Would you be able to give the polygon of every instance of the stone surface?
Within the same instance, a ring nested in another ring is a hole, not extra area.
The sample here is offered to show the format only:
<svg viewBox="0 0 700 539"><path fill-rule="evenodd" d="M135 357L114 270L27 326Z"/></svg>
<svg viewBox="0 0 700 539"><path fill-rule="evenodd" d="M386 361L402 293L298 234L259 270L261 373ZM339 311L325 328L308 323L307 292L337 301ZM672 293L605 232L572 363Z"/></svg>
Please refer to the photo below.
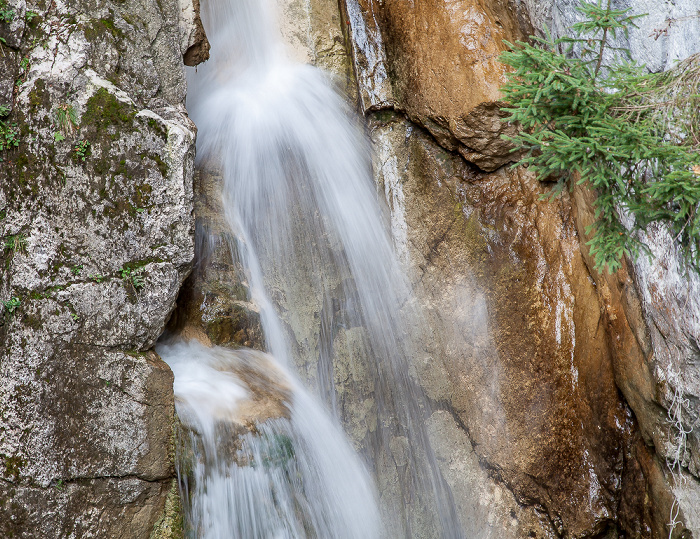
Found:
<svg viewBox="0 0 700 539"><path fill-rule="evenodd" d="M511 146L499 137L512 131L513 127L499 121L502 116L496 103L500 98L499 88L505 81L505 67L497 59L505 47L503 39L515 40L522 35L512 13L504 2L483 2L479 0L429 1L417 3L401 0L381 2L374 0L347 0L346 5L353 38L353 49L362 104L365 111L391 107L404 112L415 123L424 127L447 149L460 152L466 159L484 170L494 170L512 159Z"/></svg>
<svg viewBox="0 0 700 539"><path fill-rule="evenodd" d="M199 14L200 10L200 0L180 0L180 9L179 26L181 38L180 49L183 53L183 60L186 66L195 66L209 59L209 54L210 46L208 41Z"/></svg>
<svg viewBox="0 0 700 539"><path fill-rule="evenodd" d="M399 116L381 113L370 124L377 155L375 170L390 207L396 247L410 268L416 294L425 311L431 340L424 343L425 354L414 363L422 385L438 410L449 412L454 419L451 429L442 431L449 441L460 436L473 446L472 467L477 462L490 472L491 488L509 489L521 505L509 517L507 495L486 505L494 511L488 529L495 536L545 536L586 537L617 529L649 538L651 531L644 498L646 480L638 464L634 419L619 397L596 291L581 253L568 198L552 204L538 199L544 188L527 172L501 170L487 176L436 145L429 135ZM454 466L442 471L456 493L472 490L466 487L479 470ZM633 508L625 515L619 515L617 509L623 498ZM453 445L437 436L431 440L437 448Z"/></svg>
<svg viewBox="0 0 700 539"><path fill-rule="evenodd" d="M698 367L700 330L700 278L686 272L671 239L666 231L652 227L641 238L651 247L653 259L642 258L628 265L615 276L601 275L593 269L593 263L584 247L583 254L595 280L611 333L614 337L610 343L614 358L616 381L638 420L640 431L655 457L657 491L667 492L671 486L681 510L680 514L685 526L696 535L700 535L700 521L697 509L700 505L699 457L700 449L700 371ZM696 1L662 1L634 0L630 2L612 2L613 8L629 8L632 15L647 14L635 21L638 27L630 29L629 38L621 34L613 41L615 46L629 49L633 59L644 64L653 72L672 68L676 62L700 51L700 14ZM575 1L556 2L536 0L525 0L518 3L519 11L528 15L533 28L541 33L546 26L555 37L565 35L570 26L581 19ZM585 236L584 227L593 223L590 195L579 189L576 193L576 218L580 236ZM671 502L658 499L657 522L668 522ZM674 531L674 537L685 533L679 524ZM658 535L667 536L668 530L660 525Z"/></svg>
<svg viewBox="0 0 700 539"><path fill-rule="evenodd" d="M192 186L195 128L184 110L185 82L182 61L191 41L180 34L194 22L180 20L180 2L164 0L157 2L16 2L21 27L0 28L8 47L0 45L4 57L14 58L17 80L13 111L7 121L17 125L20 147L0 152L0 234L2 238L0 300L17 306L3 308L0 338L0 532L3 537L148 537L162 512L173 477L170 439L174 414L171 371L150 349L161 333L192 262L194 242Z"/></svg>
<svg viewBox="0 0 700 539"><path fill-rule="evenodd" d="M695 349L698 333L696 292L698 275L684 273L680 268L678 254L664 231L654 228L645 239L651 247L655 260L640 259L634 264L626 263L616 275L602 274L594 270L594 262L586 249L581 250L597 284L605 321L613 338L609 343L613 355L616 381L634 413L644 440L656 457L646 465L653 473L648 474L655 492L656 518L659 536L668 534L665 524L671 512L674 498L680 505L680 518L695 535L700 531L697 512L700 489L697 466L699 414L697 354ZM592 194L578 187L574 196L577 226L581 235L585 234L584 229L593 222ZM681 536L685 527L679 524L673 536Z"/></svg>
<svg viewBox="0 0 700 539"><path fill-rule="evenodd" d="M628 37L621 33L612 41L612 45L629 49L634 60L646 65L649 70L656 72L669 69L678 61L686 58L699 50L700 36L700 17L698 13L698 3L694 0L612 0L611 5L613 9L630 9L630 15L645 15L635 20L636 28L630 28ZM571 26L582 19L582 14L575 9L579 6L579 0L510 0L514 10L521 18L529 21L527 30L543 35L545 28L549 29L553 37L568 35Z"/></svg>
<svg viewBox="0 0 700 539"><path fill-rule="evenodd" d="M347 95L352 102L357 98L357 88L354 82L354 72L352 68L352 60L347 47L341 19L341 13L335 0L278 0L275 4L277 11L277 21L280 27L283 40L291 58L302 63L309 63L326 71L333 79L338 89Z"/></svg>
<svg viewBox="0 0 700 539"><path fill-rule="evenodd" d="M261 326L259 308L251 299L246 275L237 251L236 240L225 219L222 203L222 178L213 163L199 165L195 178L196 250L196 261L193 271L183 286L177 302L177 309L168 326L171 332L196 336L202 343L253 348L259 350L265 350L265 341Z"/></svg>
<svg viewBox="0 0 700 539"><path fill-rule="evenodd" d="M495 111L502 71L479 77L482 64L463 62L466 36L486 35L497 17L492 48L497 52L501 37L512 41L551 25L555 37L580 18L576 2L527 1L494 2L487 9L492 16L473 17L468 25L457 24L468 2L420 3L346 0L363 111L391 108L404 113L412 123L377 113L370 124L376 155L375 170L391 209L390 219L394 241L403 259L414 270L419 299L431 313L437 352L422 366L423 386L460 416L482 464L523 499L547 509L551 528L567 536L589 536L616 529L632 536L668 537L667 523L675 502L680 504L680 523L673 531L674 537L697 532L696 431L698 427L696 277L683 275L668 238L658 231L649 231L659 262L639 261L613 278L596 274L580 239L593 214L576 193L577 203L557 202L559 217L534 199L540 190L526 174L500 171L485 177L465 165L454 153L488 171L506 161L484 163L496 131L487 115L460 116L446 98ZM657 71L696 51L698 40L690 39L700 28L695 2L645 2L641 0L613 7L631 7L634 14L648 12L627 40L619 38L615 45L631 47L632 56ZM415 124L425 127L446 152L435 146ZM467 80L482 88L462 97ZM563 369L568 349L571 354L570 370ZM677 459L676 473L670 474L668 462ZM435 357L443 358L446 372L436 366ZM618 386L631 410L615 395ZM442 70L447 62L452 68L447 77ZM450 239L462 230L462 242ZM455 483L456 475L446 472L447 480ZM587 483L589 502L582 502Z"/></svg>

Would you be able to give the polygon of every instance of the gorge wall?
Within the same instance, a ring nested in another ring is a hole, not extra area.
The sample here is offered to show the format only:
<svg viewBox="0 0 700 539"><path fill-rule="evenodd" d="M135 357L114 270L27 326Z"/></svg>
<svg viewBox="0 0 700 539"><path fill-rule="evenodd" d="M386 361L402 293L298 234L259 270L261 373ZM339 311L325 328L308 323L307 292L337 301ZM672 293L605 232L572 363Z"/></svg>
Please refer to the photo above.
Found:
<svg viewBox="0 0 700 539"><path fill-rule="evenodd" d="M687 529L676 525L673 536L700 531L696 456L698 413L697 356L697 276L681 275L676 253L662 231L648 231L657 259L652 263L642 259L613 278L595 273L581 237L593 214L583 189L549 204L538 200L545 190L526 170L499 168L509 157L500 135L510 127L499 122L498 91L505 72L495 60L504 43L552 26L555 37L578 19L577 2L421 2L348 0L347 5L362 110L367 115L376 153L376 176L390 206L393 237L413 272L416 291L432 318L435 340L426 347L431 358L415 368L433 400L444 405L467 436L476 455L498 485L506 485L523 507L531 506L547 522L526 532L539 536L596 537L619 533L629 537L668 536L667 524L676 498ZM688 3L630 3L633 13L650 13L620 46L630 46L633 56L658 71L697 51L698 8ZM457 451L445 451L445 476L459 483ZM668 459L680 462L673 477L669 472ZM516 510L512 526L523 525ZM484 507L494 507L485 496Z"/></svg>
<svg viewBox="0 0 700 539"><path fill-rule="evenodd" d="M684 274L663 230L649 230L657 259L629 264L616 276L596 274L581 238L592 217L589 194L579 189L550 203L538 198L548 190L526 170L509 168L509 149L499 136L510 131L497 105L505 71L497 59L505 44L552 25L557 35L575 20L577 2L522 0L310 0L285 0L279 4L282 31L296 58L325 68L364 115L373 146L376 186L389 207L386 221L426 318L411 371L434 408L426 424L444 477L452 489L463 526L475 537L668 537L668 516L681 504L673 538L700 535L700 349L700 279ZM0 334L0 532L3 537L119 537L178 536L174 489L171 436L174 418L171 373L152 350L179 298L170 327L209 342L264 349L257 307L250 299L244 272L226 240L216 168L204 163L194 175L195 126L186 118L184 65L204 61L207 49L195 0L42 2L8 1L15 15L0 26L0 105L12 110L2 121L17 127L19 146L0 151L0 235L3 239L0 300L20 303L4 310ZM700 29L693 2L634 2L634 11L651 13L629 39L633 54L657 71L696 51ZM349 437L357 446L371 434L373 417L367 401L342 390L352 383L371 389L362 365L353 365L351 354L335 354L332 365ZM288 329L298 343L298 368L314 386L319 350L323 305L309 298L308 324ZM666 465L675 455L679 432L687 432L675 476ZM352 333L337 331L336 350L352 349ZM59 121L60 111L75 110L76 123ZM195 254L195 227L200 232L196 267L187 281ZM387 477L379 494L391 497L393 486Z"/></svg>
<svg viewBox="0 0 700 539"><path fill-rule="evenodd" d="M183 59L191 64L206 57L206 44L194 6L186 1L11 1L1 3L6 16L0 26L0 104L3 108L3 129L12 129L19 143L0 150L0 233L2 237L0 297L6 304L0 324L0 537L149 537L158 521L162 534L172 525L163 520L167 497L176 500L171 440L174 416L171 372L151 349L162 331L194 256L193 179L195 127L186 115Z"/></svg>

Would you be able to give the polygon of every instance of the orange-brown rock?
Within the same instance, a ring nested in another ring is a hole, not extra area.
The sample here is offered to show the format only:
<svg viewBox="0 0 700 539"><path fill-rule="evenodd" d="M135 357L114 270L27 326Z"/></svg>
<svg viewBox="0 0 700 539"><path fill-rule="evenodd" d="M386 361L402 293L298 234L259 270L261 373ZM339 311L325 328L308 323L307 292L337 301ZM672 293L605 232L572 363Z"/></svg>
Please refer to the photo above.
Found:
<svg viewBox="0 0 700 539"><path fill-rule="evenodd" d="M653 503L655 531L659 537L668 535L667 523L674 505L673 482L663 455L655 454L664 450L667 441L673 439L672 425L669 420L668 404L663 399L665 380L659 375L654 347L643 311L643 307L633 273L633 267L626 259L619 271L614 274L596 270L594 261L587 247L583 245L581 250L585 261L594 279L602 308L603 320L608 329L610 351L612 355L616 383L635 414L641 435L648 446L638 451L644 472L647 479ZM581 237L585 237L585 230L595 223L594 192L578 185L574 190L573 209L577 228ZM680 523L674 531L673 537L682 537L684 533L691 533ZM683 510L686 503L677 509L681 521L685 520ZM693 477L688 477L682 482L691 484L697 481ZM662 294L655 299L660 302L665 299Z"/></svg>
<svg viewBox="0 0 700 539"><path fill-rule="evenodd" d="M396 160L377 165L377 174L392 207L392 226L396 240L404 229L405 241L396 245L413 270L413 280L418 299L427 312L433 342L426 345L432 359L417 367L422 385L433 401L452 413L467 433L481 462L498 482L506 484L522 505L538 507L548 515L548 523L537 530L516 515L522 528L516 536L545 535L553 530L566 537L588 537L614 530L625 531L635 537L651 537L651 518L645 500L648 471L639 464L635 420L616 387L609 335L595 286L580 250L579 239L568 195L552 203L539 198L548 189L522 168L485 174L465 163L459 155L442 150L428 135L400 117L383 114L371 124L379 159L391 154ZM458 485L461 477L443 469L449 483Z"/></svg>
<svg viewBox="0 0 700 539"><path fill-rule="evenodd" d="M373 69L373 76L358 75L365 109L380 108L390 106L403 111L416 123L427 128L444 148L458 151L468 160L484 170L494 170L512 159L511 145L500 138L502 134L513 134L512 127L500 121L504 117L496 103L500 98L499 88L505 81L506 67L498 61L499 54L505 50L504 38L513 41L521 36L513 14L504 2L487 2L480 0L421 1L391 0L381 2L374 0L350 0L347 4L354 36L367 36L361 44L355 37L356 66ZM384 85L384 78L376 75L385 72L390 79L391 93L373 87Z"/></svg>

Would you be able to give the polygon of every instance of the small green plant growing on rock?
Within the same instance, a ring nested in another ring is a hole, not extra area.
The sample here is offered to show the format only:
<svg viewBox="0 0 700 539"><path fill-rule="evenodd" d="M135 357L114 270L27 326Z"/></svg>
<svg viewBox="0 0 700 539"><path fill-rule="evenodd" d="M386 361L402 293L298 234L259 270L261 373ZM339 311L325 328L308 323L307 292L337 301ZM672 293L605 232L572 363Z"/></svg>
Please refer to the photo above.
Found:
<svg viewBox="0 0 700 539"><path fill-rule="evenodd" d="M54 116L56 124L63 134L71 134L78 126L78 121L77 114L73 106L68 104L61 104L55 109Z"/></svg>
<svg viewBox="0 0 700 539"><path fill-rule="evenodd" d="M128 283L132 285L134 289L139 290L145 286L145 280L143 274L143 268L136 268L134 269L125 267L121 269L121 276L125 283Z"/></svg>
<svg viewBox="0 0 700 539"><path fill-rule="evenodd" d="M2 302L7 313L12 314L14 313L16 309L20 307L21 303L20 299L16 297L12 297L9 301L4 301Z"/></svg>
<svg viewBox="0 0 700 539"><path fill-rule="evenodd" d="M19 146L19 134L16 123L9 124L8 122L0 121L0 151L8 150ZM0 156L0 162L3 160Z"/></svg>
<svg viewBox="0 0 700 539"><path fill-rule="evenodd" d="M518 163L528 165L541 180L558 179L551 196L559 194L563 188L581 184L595 190L595 222L585 230L590 239L587 243L598 270L605 268L612 273L620 268L623 257L650 253L638 234L654 222L667 227L689 266L700 272L700 130L700 55L693 56L667 73L650 74L641 66L623 60L628 51L613 48L609 41L619 33L626 33L637 17L629 14L629 10L614 10L599 1L595 3L582 2L580 9L586 19L572 26L578 37L551 40L533 37L534 45L519 42L500 58L513 69L503 90L510 122L518 122L522 129L511 141L525 155ZM624 226L619 218L629 216L630 225Z"/></svg>
<svg viewBox="0 0 700 539"><path fill-rule="evenodd" d="M6 0L0 0L0 23L11 23L15 16L15 12L12 8L8 6Z"/></svg>
<svg viewBox="0 0 700 539"><path fill-rule="evenodd" d="M26 253L26 248L27 242L26 237L22 234L15 234L17 235L8 236L4 244L4 248L14 253Z"/></svg>
<svg viewBox="0 0 700 539"><path fill-rule="evenodd" d="M91 154L91 145L89 141L85 140L81 140L74 146L73 151L74 158L84 163Z"/></svg>
<svg viewBox="0 0 700 539"><path fill-rule="evenodd" d="M83 266L84 265L76 265L71 268L71 273L72 271L73 275L79 275L82 270Z"/></svg>

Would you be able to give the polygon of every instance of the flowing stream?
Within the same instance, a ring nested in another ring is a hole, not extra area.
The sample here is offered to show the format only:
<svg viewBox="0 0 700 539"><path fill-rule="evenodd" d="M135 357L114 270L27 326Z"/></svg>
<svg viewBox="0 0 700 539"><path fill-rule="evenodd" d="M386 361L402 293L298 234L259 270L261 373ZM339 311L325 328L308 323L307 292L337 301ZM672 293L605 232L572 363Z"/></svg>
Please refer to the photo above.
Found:
<svg viewBox="0 0 700 539"><path fill-rule="evenodd" d="M180 454L187 453L190 468L179 473L195 479L183 496L192 536L210 538L339 537L464 537L449 489L439 471L424 425L430 407L410 373L409 362L421 319L388 235L385 215L372 180L370 148L352 112L321 70L289 61L275 25L274 4L263 0L204 0L201 13L212 48L212 58L191 75L188 108L199 129L198 159L215 160L224 176L224 209L249 281L251 300L259 306L269 355L261 362L283 379L282 412L261 422L255 429L241 430L241 410L248 391L240 365L253 361L258 353L205 347L183 342L159 346L159 353L173 367L178 412L189 434L181 442Z"/></svg>

